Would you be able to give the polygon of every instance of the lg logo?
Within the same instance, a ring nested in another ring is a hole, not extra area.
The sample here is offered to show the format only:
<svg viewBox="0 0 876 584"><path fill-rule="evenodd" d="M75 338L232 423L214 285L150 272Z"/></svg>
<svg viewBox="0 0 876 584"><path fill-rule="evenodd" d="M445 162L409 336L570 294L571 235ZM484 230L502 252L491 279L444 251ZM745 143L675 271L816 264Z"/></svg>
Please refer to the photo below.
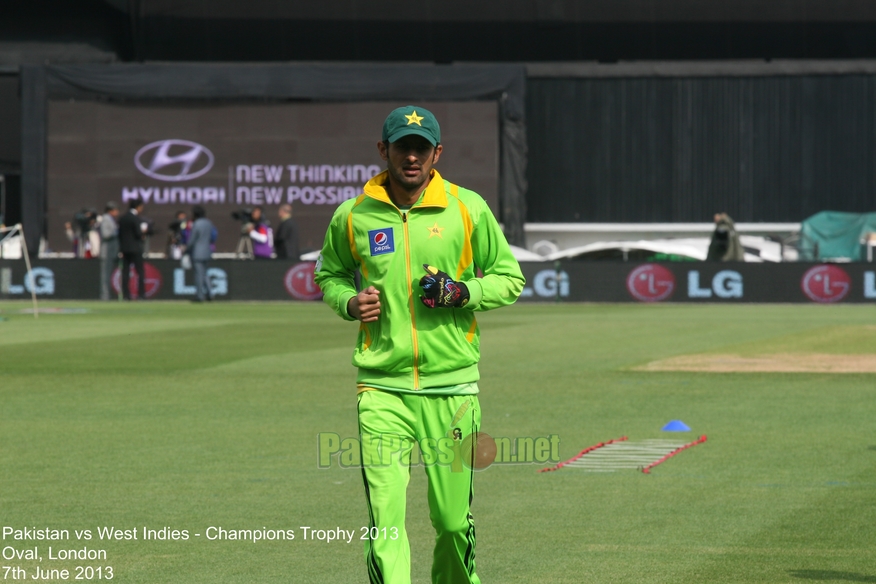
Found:
<svg viewBox="0 0 876 584"><path fill-rule="evenodd" d="M219 268L209 268L206 273L207 281L207 286L212 297L228 295L228 277L226 271ZM174 271L174 294L191 296L196 294L197 290L194 284L190 285L186 283L186 270L177 267Z"/></svg>
<svg viewBox="0 0 876 584"><path fill-rule="evenodd" d="M55 292L55 276L52 270L44 267L34 267L29 274L25 275L23 283L18 285L12 283L12 270L9 268L3 268L0 272L0 293L4 294L17 295L26 293L33 293L37 295L53 295Z"/></svg>
<svg viewBox="0 0 876 584"><path fill-rule="evenodd" d="M627 289L635 299L645 302L658 302L670 298L676 286L675 276L670 270L658 264L645 264L633 270L627 278ZM742 273L732 270L721 270L712 277L710 286L702 287L700 271L691 269L687 274L687 297L693 299L705 299L712 298L727 299L742 298L744 289Z"/></svg>
<svg viewBox="0 0 876 584"><path fill-rule="evenodd" d="M565 271L543 270L538 273L534 279L534 286L536 294L543 297L565 297L569 296L570 289L569 284L569 276Z"/></svg>
<svg viewBox="0 0 876 584"><path fill-rule="evenodd" d="M723 270L717 273L712 279L711 288L702 288L700 285L700 275L699 271L693 270L688 273L688 298L711 298L713 295L717 297L726 299L743 297L743 277L739 272L731 270Z"/></svg>
<svg viewBox="0 0 876 584"><path fill-rule="evenodd" d="M876 299L876 272L868 271L864 273L864 297L868 299Z"/></svg>
<svg viewBox="0 0 876 584"><path fill-rule="evenodd" d="M851 288L851 280L847 272L838 266L830 265L819 265L808 270L804 275L801 281L801 289L810 300L821 303L829 303L841 301L847 296ZM866 274L865 276L865 297L866 295Z"/></svg>
<svg viewBox="0 0 876 584"><path fill-rule="evenodd" d="M568 297L570 293L569 277L567 272L550 269L540 271L533 277L533 288L525 287L520 295L525 298L530 298L536 295L543 298L549 298Z"/></svg>
<svg viewBox="0 0 876 584"><path fill-rule="evenodd" d="M176 139L170 139L150 143L139 150L136 154L134 160L136 166L144 175L157 180L168 182L179 182L191 180L207 173L213 166L215 159L211 151L204 146L191 141Z"/></svg>
<svg viewBox="0 0 876 584"><path fill-rule="evenodd" d="M287 271L284 277L284 287L289 295L300 300L316 300L322 298L322 291L315 282L314 275L316 265L312 262L303 262L295 265Z"/></svg>
<svg viewBox="0 0 876 584"><path fill-rule="evenodd" d="M636 299L643 302L656 302L664 300L671 296L675 288L675 278L671 271L658 264L645 264L636 268L628 275L626 284L629 293Z"/></svg>
<svg viewBox="0 0 876 584"><path fill-rule="evenodd" d="M144 273L145 277L144 288L146 298L152 298L158 293L162 285L162 277L160 271L155 266L147 262L144 265ZM129 281L128 283L129 293L132 298L138 298L138 276L133 265L129 268ZM111 282L113 290L117 295L121 290L122 285L121 268L116 268L112 274Z"/></svg>

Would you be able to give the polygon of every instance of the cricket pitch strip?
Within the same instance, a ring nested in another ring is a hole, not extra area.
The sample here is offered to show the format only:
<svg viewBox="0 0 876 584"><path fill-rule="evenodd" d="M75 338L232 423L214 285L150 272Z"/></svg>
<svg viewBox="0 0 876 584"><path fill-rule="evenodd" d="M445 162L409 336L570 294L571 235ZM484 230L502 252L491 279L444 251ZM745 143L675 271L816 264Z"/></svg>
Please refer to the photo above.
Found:
<svg viewBox="0 0 876 584"><path fill-rule="evenodd" d="M779 353L754 357L731 354L705 354L683 355L651 362L633 369L637 371L676 371L699 372L777 372L800 373L876 373L876 355L870 354L787 353Z"/></svg>

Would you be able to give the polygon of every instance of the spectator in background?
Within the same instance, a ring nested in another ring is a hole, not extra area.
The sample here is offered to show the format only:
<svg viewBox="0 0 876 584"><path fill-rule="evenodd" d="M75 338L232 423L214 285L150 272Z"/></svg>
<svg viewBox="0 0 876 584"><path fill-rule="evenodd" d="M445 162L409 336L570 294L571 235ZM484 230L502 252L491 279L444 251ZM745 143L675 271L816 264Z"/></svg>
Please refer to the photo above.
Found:
<svg viewBox="0 0 876 584"><path fill-rule="evenodd" d="M716 213L714 216L715 227L707 254L707 261L744 261L744 251L733 221L726 213Z"/></svg>
<svg viewBox="0 0 876 584"><path fill-rule="evenodd" d="M167 246L167 256L172 259L179 260L181 257L189 239L192 227L192 223L188 221L186 211L178 211L175 220L169 226Z"/></svg>
<svg viewBox="0 0 876 584"><path fill-rule="evenodd" d="M131 294L129 286L130 267L134 266L138 279L138 291L137 296L140 300L145 299L145 274L143 258L144 248L144 234L148 227L141 217L144 205L141 199L135 199L130 202L129 211L119 219L119 245L123 260L121 279L122 291L124 299L131 300Z"/></svg>
<svg viewBox="0 0 876 584"><path fill-rule="evenodd" d="M253 250L253 254L256 259L271 259L273 250L273 231L267 222L263 217L263 212L262 208L257 206L251 211L251 221L246 227L248 234L252 241Z"/></svg>
<svg viewBox="0 0 876 584"><path fill-rule="evenodd" d="M118 223L119 209L115 202L110 201L106 205L105 210L101 218L98 228L101 240L100 251L101 268L100 285L100 300L110 300L111 279L113 271L118 264L119 248L118 231L119 233Z"/></svg>
<svg viewBox="0 0 876 584"><path fill-rule="evenodd" d="M212 255L211 246L215 238L215 229L211 221L206 218L206 213L203 207L196 205L193 209L193 221L185 252L191 258L195 274L196 302L200 302L212 300L212 296L207 279L207 273L208 263Z"/></svg>
<svg viewBox="0 0 876 584"><path fill-rule="evenodd" d="M280 220L274 240L274 248L277 259L291 259L297 262L300 256L298 230L297 224L292 220L292 206L288 204L284 204L279 207L278 213Z"/></svg>

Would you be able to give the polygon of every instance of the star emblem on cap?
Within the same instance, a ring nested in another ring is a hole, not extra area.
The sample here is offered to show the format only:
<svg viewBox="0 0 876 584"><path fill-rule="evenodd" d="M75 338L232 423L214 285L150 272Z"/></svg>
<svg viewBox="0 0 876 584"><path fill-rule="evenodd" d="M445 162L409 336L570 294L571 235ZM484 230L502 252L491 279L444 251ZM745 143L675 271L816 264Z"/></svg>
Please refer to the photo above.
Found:
<svg viewBox="0 0 876 584"><path fill-rule="evenodd" d="M438 227L437 220L432 227L427 228L430 234L429 236L430 240L432 237L437 235L438 237L443 239L441 232L446 228L442 227Z"/></svg>
<svg viewBox="0 0 876 584"><path fill-rule="evenodd" d="M408 121L407 125L415 123L420 126L422 126L421 121L425 118L418 115L415 109L410 115L403 115Z"/></svg>

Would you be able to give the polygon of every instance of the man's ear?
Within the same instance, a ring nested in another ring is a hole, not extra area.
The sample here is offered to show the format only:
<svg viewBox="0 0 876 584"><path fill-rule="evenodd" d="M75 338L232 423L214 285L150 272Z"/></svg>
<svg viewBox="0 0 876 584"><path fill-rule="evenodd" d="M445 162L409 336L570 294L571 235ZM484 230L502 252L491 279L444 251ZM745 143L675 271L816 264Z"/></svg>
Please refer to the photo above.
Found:
<svg viewBox="0 0 876 584"><path fill-rule="evenodd" d="M378 151L380 156L384 162L388 160L388 142L379 141L377 144Z"/></svg>
<svg viewBox="0 0 876 584"><path fill-rule="evenodd" d="M433 155L433 164L437 163L439 159L440 155L443 150L443 146L439 143L435 148Z"/></svg>

